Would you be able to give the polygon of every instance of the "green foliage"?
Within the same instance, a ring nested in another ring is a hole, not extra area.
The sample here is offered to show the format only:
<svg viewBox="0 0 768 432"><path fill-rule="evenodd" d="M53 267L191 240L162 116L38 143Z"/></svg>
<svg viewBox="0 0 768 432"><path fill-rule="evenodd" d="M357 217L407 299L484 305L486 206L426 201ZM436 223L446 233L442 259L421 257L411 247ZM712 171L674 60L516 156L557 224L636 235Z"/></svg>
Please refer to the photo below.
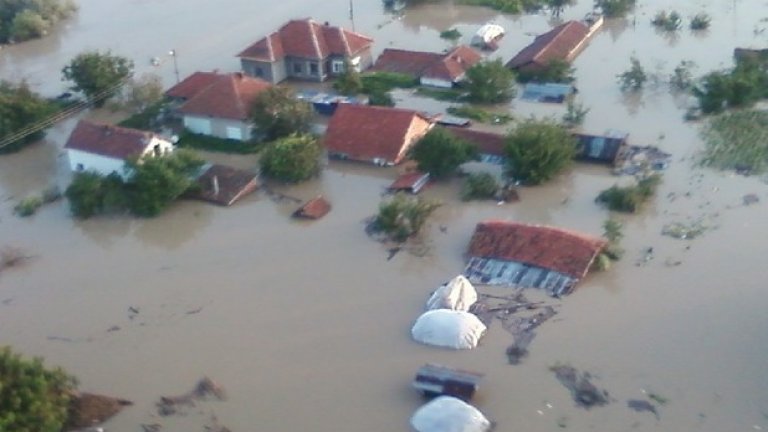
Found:
<svg viewBox="0 0 768 432"><path fill-rule="evenodd" d="M582 103L577 103L572 100L568 100L566 108L566 113L564 114L562 119L564 124L568 127L575 127L581 125L585 119L586 116L590 110L589 108L585 108Z"/></svg>
<svg viewBox="0 0 768 432"><path fill-rule="evenodd" d="M456 106L448 107L446 111L450 114L460 117L467 118L481 123L498 124L505 124L513 120L511 115L504 113L496 113L471 105L463 105L461 106Z"/></svg>
<svg viewBox="0 0 768 432"><path fill-rule="evenodd" d="M379 207L379 212L374 221L373 226L374 230L385 233L396 241L404 241L419 232L426 222L431 213L438 208L440 204L434 201L414 196L409 196L403 193L398 193L391 198L382 202Z"/></svg>
<svg viewBox="0 0 768 432"><path fill-rule="evenodd" d="M72 90L82 92L85 96L93 101L94 105L98 107L102 106L107 99L118 93L126 81L133 73L134 63L125 57L114 55L109 51L104 52L96 51L88 51L77 55L62 70L63 80L72 82Z"/></svg>
<svg viewBox="0 0 768 432"><path fill-rule="evenodd" d="M360 73L348 62L346 61L343 73L339 75L333 85L334 89L345 95L356 95L362 91L363 85Z"/></svg>
<svg viewBox="0 0 768 432"><path fill-rule="evenodd" d="M466 201L477 199L494 199L499 191L500 185L494 176L488 173L479 173L475 174L470 174L465 180L462 190L462 199Z"/></svg>
<svg viewBox="0 0 768 432"><path fill-rule="evenodd" d="M193 175L197 173L203 162L199 157L187 150L178 150L170 154L157 157L145 157L138 161L134 160L126 162L126 166L130 173L125 185L127 196L127 205L130 212L138 216L149 217L158 215L173 201L190 188L194 184Z"/></svg>
<svg viewBox="0 0 768 432"><path fill-rule="evenodd" d="M368 104L374 106L382 106L395 107L395 101L389 93L385 91L376 91L369 94L369 99Z"/></svg>
<svg viewBox="0 0 768 432"><path fill-rule="evenodd" d="M698 85L692 90L699 102L699 107L704 114L720 112L727 108L749 107L753 105L759 100L768 97L768 62L750 58L737 61L736 67L729 71L717 71L711 72L703 77Z"/></svg>
<svg viewBox="0 0 768 432"><path fill-rule="evenodd" d="M59 432L63 427L66 420L71 393L76 387L75 379L59 368L51 369L45 367L41 358L26 359L15 353L8 347L0 347L0 431L17 432Z"/></svg>
<svg viewBox="0 0 768 432"><path fill-rule="evenodd" d="M531 118L519 124L506 138L505 152L507 159L505 169L507 175L526 184L533 185L542 183L554 177L570 165L576 153L576 141L563 126L550 119L540 120Z"/></svg>
<svg viewBox="0 0 768 432"><path fill-rule="evenodd" d="M557 0L459 0L459 4L488 7L501 12L512 14L516 14L524 12L532 12L537 11L550 4L559 1Z"/></svg>
<svg viewBox="0 0 768 432"><path fill-rule="evenodd" d="M0 141L10 137L26 128L42 121L54 113L55 106L30 90L25 81L17 85L4 81L0 81ZM44 131L40 131L17 140L4 147L0 147L0 154L17 151L29 144L40 139L44 136Z"/></svg>
<svg viewBox="0 0 768 432"><path fill-rule="evenodd" d="M262 135L266 141L270 141L294 134L301 134L309 132L313 115L313 109L308 102L297 99L290 88L273 86L258 94L251 111L251 118L256 128L256 132Z"/></svg>
<svg viewBox="0 0 768 432"><path fill-rule="evenodd" d="M368 94L386 92L396 88L413 88L418 86L418 80L410 75L390 72L370 72L361 76L363 87L362 92Z"/></svg>
<svg viewBox="0 0 768 432"><path fill-rule="evenodd" d="M709 118L702 132L705 142L705 147L702 157L702 164L720 169L734 169L759 173L768 171L768 112L760 110L745 110L729 112Z"/></svg>
<svg viewBox="0 0 768 432"><path fill-rule="evenodd" d="M79 218L86 218L109 211L129 210L133 214L146 217L158 215L173 201L193 186L193 178L204 162L188 150L179 149L170 154L156 157L147 157L126 162L128 177L125 181L115 173L105 177L93 172L76 173L65 194L69 201L72 214Z"/></svg>
<svg viewBox="0 0 768 432"><path fill-rule="evenodd" d="M179 140L175 145L180 148L186 148L203 150L215 152L241 154L249 154L256 153L264 148L264 144L254 141L244 141L220 138L208 135L196 134L186 129L179 135Z"/></svg>
<svg viewBox="0 0 768 432"><path fill-rule="evenodd" d="M522 70L518 72L517 80L524 83L532 81L546 83L572 83L575 79L575 70L567 61L560 59L553 59L546 64L543 68L531 70Z"/></svg>
<svg viewBox="0 0 768 432"><path fill-rule="evenodd" d="M320 162L319 158L322 150L315 137L308 135L292 135L269 144L265 149L260 160L262 172L269 177L289 183L297 183L308 179L320 172Z"/></svg>
<svg viewBox="0 0 768 432"><path fill-rule="evenodd" d="M691 20L690 25L690 29L695 31L698 30L704 30L708 29L711 23L711 18L708 14L701 12L703 13L697 13Z"/></svg>
<svg viewBox="0 0 768 432"><path fill-rule="evenodd" d="M639 210L644 203L655 194L657 188L662 178L657 173L643 178L634 185L628 186L621 186L615 185L601 192L596 199L596 201L603 204L612 211L634 213Z"/></svg>
<svg viewBox="0 0 768 432"><path fill-rule="evenodd" d="M123 120L118 123L119 126L143 130L154 130L158 128L163 111L167 109L165 101L161 100L144 108Z"/></svg>
<svg viewBox="0 0 768 432"><path fill-rule="evenodd" d="M39 196L32 196L24 199L17 204L14 208L14 213L21 217L25 217L32 216L43 204L43 199Z"/></svg>
<svg viewBox="0 0 768 432"><path fill-rule="evenodd" d="M595 7L600 9L605 16L611 18L622 17L635 6L636 0L595 0Z"/></svg>
<svg viewBox="0 0 768 432"><path fill-rule="evenodd" d="M677 11L672 10L669 14L664 10L663 10L656 13L651 22L655 27L665 31L676 31L680 29L682 25L682 19L680 15Z"/></svg>
<svg viewBox="0 0 768 432"><path fill-rule="evenodd" d="M560 16L566 6L574 5L575 0L544 0L543 3L552 10L552 14L556 17Z"/></svg>
<svg viewBox="0 0 768 432"><path fill-rule="evenodd" d="M623 256L624 252L620 245L621 240L623 237L623 225L616 218L611 217L604 221L603 226L604 231L603 236L608 240L608 244L602 254L606 256L610 260L617 261Z"/></svg>
<svg viewBox="0 0 768 432"><path fill-rule="evenodd" d="M0 0L0 44L11 42L20 42L45 35L57 22L72 15L77 9L73 0Z"/></svg>
<svg viewBox="0 0 768 432"><path fill-rule="evenodd" d="M691 69L695 66L694 62L687 60L682 60L675 68L670 79L670 83L673 89L680 90L685 90L690 89L693 83L693 76Z"/></svg>
<svg viewBox="0 0 768 432"><path fill-rule="evenodd" d="M445 177L454 173L461 164L477 158L477 152L474 146L460 139L442 127L437 126L432 129L414 145L411 155L418 164L419 171L430 173L435 178Z"/></svg>
<svg viewBox="0 0 768 432"><path fill-rule="evenodd" d="M484 61L476 64L467 70L465 87L469 93L469 100L480 103L496 103L510 101L516 95L515 80L515 76L513 72L502 64L501 60L497 59L493 61Z"/></svg>
<svg viewBox="0 0 768 432"><path fill-rule="evenodd" d="M140 77L130 79L123 88L118 99L116 108L122 109L136 113L144 111L148 108L158 104L162 101L164 92L161 76L151 73L143 73Z"/></svg>
<svg viewBox="0 0 768 432"><path fill-rule="evenodd" d="M454 28L451 28L451 29L443 31L440 34L440 38L445 39L452 41L455 41L461 38L462 35L461 32Z"/></svg>
<svg viewBox="0 0 768 432"><path fill-rule="evenodd" d="M631 56L630 59L630 69L618 75L618 80L622 91L638 91L642 89L648 78L643 67L635 56Z"/></svg>
<svg viewBox="0 0 768 432"><path fill-rule="evenodd" d="M429 97L440 101L455 102L463 100L466 96L464 92L458 89L449 88L420 87L416 89L416 93L421 96Z"/></svg>

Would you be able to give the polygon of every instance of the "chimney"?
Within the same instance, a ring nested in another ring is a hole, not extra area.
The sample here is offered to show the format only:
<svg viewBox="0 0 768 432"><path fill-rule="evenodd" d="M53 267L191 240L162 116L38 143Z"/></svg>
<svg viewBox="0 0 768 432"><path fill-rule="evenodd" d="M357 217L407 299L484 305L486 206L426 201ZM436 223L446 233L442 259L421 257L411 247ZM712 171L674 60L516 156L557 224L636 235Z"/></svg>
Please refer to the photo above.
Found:
<svg viewBox="0 0 768 432"><path fill-rule="evenodd" d="M212 178L212 184L213 192L214 196L218 196L219 192L219 185L218 178L215 174Z"/></svg>

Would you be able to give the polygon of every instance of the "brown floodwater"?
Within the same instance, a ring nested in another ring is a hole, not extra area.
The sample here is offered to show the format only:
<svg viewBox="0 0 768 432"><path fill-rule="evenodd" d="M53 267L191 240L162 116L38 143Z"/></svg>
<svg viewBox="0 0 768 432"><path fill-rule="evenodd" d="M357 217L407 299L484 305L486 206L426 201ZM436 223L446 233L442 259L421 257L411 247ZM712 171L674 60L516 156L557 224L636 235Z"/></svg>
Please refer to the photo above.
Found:
<svg viewBox="0 0 768 432"><path fill-rule="evenodd" d="M19 246L35 257L28 264L0 273L0 343L66 368L80 379L82 389L128 398L136 403L104 426L112 432L140 431L140 424L160 423L169 432L201 430L212 413L233 431L408 431L408 419L423 401L409 386L414 371L427 361L484 372L486 377L475 403L502 431L601 430L750 431L768 427L768 317L765 298L768 195L765 180L695 167L696 152L702 147L697 124L682 121L688 99L671 93L664 81L681 58L696 61L698 74L730 64L734 46L765 47L765 0L687 1L676 6L685 18L704 10L713 17L711 29L702 35L682 29L675 38L653 31L649 18L667 3L645 0L628 19L608 22L576 61L578 100L590 109L584 128L597 133L612 127L628 131L633 144L655 144L674 155L656 199L638 215L624 216L626 257L607 272L589 276L574 294L561 301L558 317L542 326L523 365L508 366L503 352L512 337L496 324L476 351L454 352L417 345L408 334L431 289L462 271L464 251L476 223L490 217L551 224L598 234L608 213L593 202L598 192L618 181L604 167L578 164L564 176L542 187L522 189L519 204L459 203L457 181L432 186L424 194L443 201L426 234L427 255L421 257L402 252L387 262L387 250L364 234L365 219L374 214L385 187L397 171L331 161L318 180L278 191L303 200L323 193L333 204L333 211L321 221L299 222L288 218L296 203L274 201L261 191L228 209L181 201L157 219L105 217L73 221L64 202L52 203L27 220L11 215L14 203L53 184L65 186L69 177L62 148L74 119L53 127L45 140L16 154L0 156L0 246ZM81 49L107 49L132 58L140 72L155 71L170 85L175 79L169 49L175 49L182 77L196 70L237 70L236 52L289 18L308 16L349 26L348 1L289 0L264 6L254 1L82 0L79 15L45 39L0 49L0 79L26 79L44 95L63 92L58 70ZM375 37L377 52L388 46L432 50L448 47L438 32L455 26L468 38L483 23L492 19L508 29L496 56L506 59L554 23L548 15L505 16L485 9L433 4L409 10L402 17L385 13L379 2L355 2L355 29ZM577 408L548 367L563 362L596 375L594 383L610 392L614 402L588 411ZM185 393L205 374L227 388L228 401L202 403L182 416L159 418L153 405L159 396ZM621 95L614 76L627 68L633 52L653 75L652 83L638 96ZM678 240L660 235L665 223L700 219L712 228L695 240ZM659 416L631 411L625 403L652 393L666 397ZM563 114L563 107L515 101L508 107L515 116ZM403 93L397 95L404 106L440 110L446 105ZM592 5L583 0L565 11L564 19L582 17ZM245 168L256 164L251 157L209 156ZM761 202L744 207L742 196L757 193ZM653 259L643 260L646 248L653 247ZM152 56L162 59L160 67L149 66Z"/></svg>

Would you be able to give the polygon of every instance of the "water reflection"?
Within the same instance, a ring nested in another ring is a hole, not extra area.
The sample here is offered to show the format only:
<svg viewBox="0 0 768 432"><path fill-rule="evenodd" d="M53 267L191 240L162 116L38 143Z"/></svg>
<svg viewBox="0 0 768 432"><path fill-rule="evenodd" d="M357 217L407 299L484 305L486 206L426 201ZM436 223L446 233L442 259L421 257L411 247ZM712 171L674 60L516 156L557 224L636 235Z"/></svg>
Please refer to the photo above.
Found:
<svg viewBox="0 0 768 432"><path fill-rule="evenodd" d="M639 90L637 91L625 91L621 92L620 98L620 102L626 109L628 114L633 117L637 115L639 111L644 105L643 90Z"/></svg>
<svg viewBox="0 0 768 432"><path fill-rule="evenodd" d="M22 198L28 195L40 192L55 183L59 152L56 145L44 140L33 144L16 153L0 155L0 196L7 198Z"/></svg>
<svg viewBox="0 0 768 432"><path fill-rule="evenodd" d="M627 29L630 25L630 21L625 18L614 18L605 20L603 28L607 31L611 38L613 42L616 42Z"/></svg>
<svg viewBox="0 0 768 432"><path fill-rule="evenodd" d="M74 226L80 230L88 238L103 249L109 250L113 248L118 240L126 237L131 228L133 218L126 215L116 215L114 216L101 216L83 220L74 219Z"/></svg>
<svg viewBox="0 0 768 432"><path fill-rule="evenodd" d="M488 8L482 8L462 6L451 3L447 3L434 8L434 5L424 5L408 8L401 21L404 27L417 33L424 27L440 32L453 27L459 24L472 24L481 25L487 22L501 17L500 14Z"/></svg>
<svg viewBox="0 0 768 432"><path fill-rule="evenodd" d="M134 231L134 235L137 240L144 244L162 248L170 251L175 250L192 239L212 221L216 208L211 204L194 201L178 201L159 217L148 219L140 219L136 222L138 226Z"/></svg>

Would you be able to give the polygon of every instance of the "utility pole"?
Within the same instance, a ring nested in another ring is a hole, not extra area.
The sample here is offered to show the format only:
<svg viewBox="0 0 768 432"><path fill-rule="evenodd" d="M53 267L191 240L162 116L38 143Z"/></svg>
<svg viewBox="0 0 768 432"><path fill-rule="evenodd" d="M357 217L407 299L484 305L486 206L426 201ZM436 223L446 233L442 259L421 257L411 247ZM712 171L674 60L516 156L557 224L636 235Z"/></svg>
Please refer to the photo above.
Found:
<svg viewBox="0 0 768 432"><path fill-rule="evenodd" d="M177 83L177 85L180 81L180 80L177 61L177 53L175 49L171 49L168 54L173 58L174 70Z"/></svg>
<svg viewBox="0 0 768 432"><path fill-rule="evenodd" d="M349 16L351 23L353 32L354 30L355 32L354 12L353 9L353 0L349 0Z"/></svg>

